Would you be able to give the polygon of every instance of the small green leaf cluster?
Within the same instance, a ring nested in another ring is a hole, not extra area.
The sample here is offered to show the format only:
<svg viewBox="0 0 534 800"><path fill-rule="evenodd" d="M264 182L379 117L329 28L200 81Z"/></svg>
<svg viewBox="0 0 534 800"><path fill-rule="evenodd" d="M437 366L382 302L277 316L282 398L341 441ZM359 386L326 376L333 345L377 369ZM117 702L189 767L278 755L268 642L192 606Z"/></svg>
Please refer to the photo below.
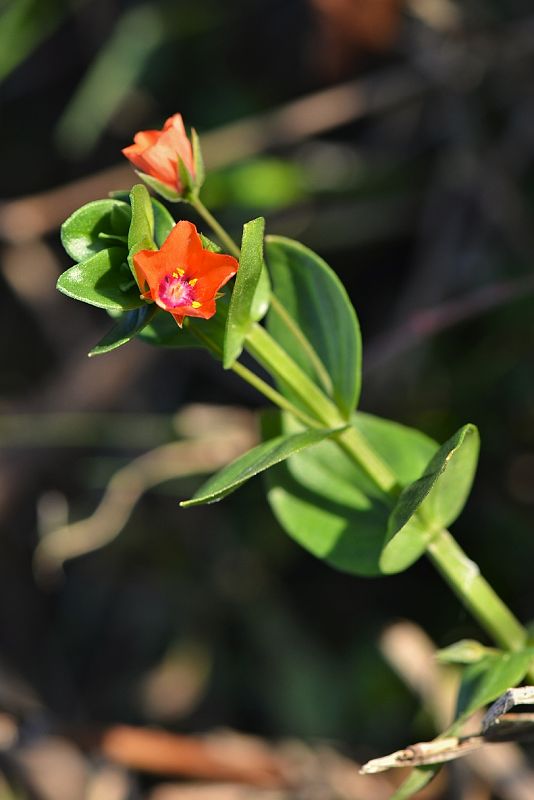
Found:
<svg viewBox="0 0 534 800"><path fill-rule="evenodd" d="M128 342L150 322L157 310L153 304L149 304L141 297L132 263L133 255L143 249L155 249L163 244L175 223L166 208L157 200L150 197L144 185L136 185L130 193L116 192L113 198L90 202L76 211L66 220L61 229L61 240L66 251L77 263L62 274L57 283L57 289L70 297L104 309L116 320L113 327L91 352L91 356L108 352Z"/></svg>

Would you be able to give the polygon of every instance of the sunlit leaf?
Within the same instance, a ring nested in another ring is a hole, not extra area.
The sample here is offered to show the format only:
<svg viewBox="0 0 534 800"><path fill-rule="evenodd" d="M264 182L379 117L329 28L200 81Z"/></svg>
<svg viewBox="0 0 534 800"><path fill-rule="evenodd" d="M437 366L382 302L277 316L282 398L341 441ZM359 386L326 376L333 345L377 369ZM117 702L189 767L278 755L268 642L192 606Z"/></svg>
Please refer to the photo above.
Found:
<svg viewBox="0 0 534 800"><path fill-rule="evenodd" d="M110 248L99 252L87 260L70 268L61 275L57 283L58 290L70 297L98 307L113 311L127 311L144 305L144 301L139 297L139 291L136 286L127 291L122 291L120 287L121 279L121 268L124 263L125 253L124 248Z"/></svg>
<svg viewBox="0 0 534 800"><path fill-rule="evenodd" d="M365 473L333 442L325 441L310 450L294 455L284 463L273 467L266 475L269 502L277 519L286 532L306 549L335 568L360 575L381 575L380 556L387 529L387 521L391 508L391 499L376 488ZM401 486L411 483L422 470L437 447L436 443L419 432L396 423L366 414L355 413L353 423L389 465ZM274 416L265 433L266 437L296 430L300 426L288 417Z"/></svg>
<svg viewBox="0 0 534 800"><path fill-rule="evenodd" d="M221 470L201 487L190 500L184 501L179 505L186 507L218 501L234 491L251 478L279 463L296 453L320 442L334 433L336 429L310 429L298 433L282 435L266 441L252 449Z"/></svg>
<svg viewBox="0 0 534 800"><path fill-rule="evenodd" d="M85 261L95 254L110 247L113 243L112 238L114 234L120 237L114 244L118 246L128 232L129 221L131 212L128 204L116 199L103 199L86 204L70 215L61 228L61 240L64 248L74 261L79 262ZM101 234L107 234L106 238L102 238Z"/></svg>
<svg viewBox="0 0 534 800"><path fill-rule="evenodd" d="M254 321L252 314L254 298L262 270L263 262L263 239L265 224L265 220L261 217L245 224L243 230L239 267L230 299L224 343L223 367L227 370L241 354L246 335Z"/></svg>
<svg viewBox="0 0 534 800"><path fill-rule="evenodd" d="M464 670L457 703L457 716L461 719L465 719L477 710L492 702L507 690L518 685L524 678L534 657L534 649L530 648L516 652L491 655L469 666Z"/></svg>
<svg viewBox="0 0 534 800"><path fill-rule="evenodd" d="M388 525L388 536L381 559L381 567L387 574L404 570L421 556L434 533L454 522L462 510L471 489L478 458L479 444L478 431L474 425L467 425L462 428L441 447L428 464L421 477L405 488L391 514Z"/></svg>
<svg viewBox="0 0 534 800"><path fill-rule="evenodd" d="M277 236L267 236L266 241L266 257L272 280L274 293L288 314L300 328L311 344L332 380L334 400L347 418L355 407L359 398L361 365L361 340L357 317L344 288L336 275L322 259L310 250L297 242ZM311 378L317 381L317 372L299 341L271 307L267 319L268 330L275 339ZM288 389L279 389L289 395L294 403L301 404L298 398L291 395Z"/></svg>

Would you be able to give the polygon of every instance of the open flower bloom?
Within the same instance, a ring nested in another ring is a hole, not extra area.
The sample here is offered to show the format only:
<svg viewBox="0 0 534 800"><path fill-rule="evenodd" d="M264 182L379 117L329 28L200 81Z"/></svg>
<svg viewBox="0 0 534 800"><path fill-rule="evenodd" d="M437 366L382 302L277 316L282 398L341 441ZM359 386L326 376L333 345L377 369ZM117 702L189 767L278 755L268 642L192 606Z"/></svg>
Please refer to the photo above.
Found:
<svg viewBox="0 0 534 800"><path fill-rule="evenodd" d="M218 291L238 270L238 261L232 256L212 252L203 248L201 239L194 224L187 221L180 221L174 227L159 251L143 250L134 255L133 259L136 276L144 298L155 302L161 308L171 314L181 328L184 317L188 316L208 319L216 313L216 300Z"/></svg>
<svg viewBox="0 0 534 800"><path fill-rule="evenodd" d="M176 114L166 120L162 130L153 130L141 131L135 134L133 144L123 149L122 152L139 170L163 183L179 194L183 193L183 188L179 173L178 158L180 157L190 174L194 179L195 171L192 147L186 133L181 114Z"/></svg>

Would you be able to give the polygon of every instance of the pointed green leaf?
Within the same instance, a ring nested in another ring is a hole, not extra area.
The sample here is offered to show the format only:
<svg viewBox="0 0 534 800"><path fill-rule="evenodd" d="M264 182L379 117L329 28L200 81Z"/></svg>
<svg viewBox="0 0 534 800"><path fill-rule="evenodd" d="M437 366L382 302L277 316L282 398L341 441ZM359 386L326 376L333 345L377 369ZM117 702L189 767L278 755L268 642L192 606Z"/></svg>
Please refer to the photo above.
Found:
<svg viewBox="0 0 534 800"><path fill-rule="evenodd" d="M405 569L421 556L434 533L452 523L459 516L470 492L478 459L479 445L479 436L475 425L467 425L462 428L441 447L431 460L420 478L405 488L390 516L388 527L388 535L380 561L382 570L386 573L393 573Z"/></svg>
<svg viewBox="0 0 534 800"><path fill-rule="evenodd" d="M254 298L262 270L263 260L263 239L265 224L265 219L261 217L245 224L243 231L239 267L231 297L227 320L224 346L223 365L225 369L230 368L241 353L246 335L253 322L251 315Z"/></svg>
<svg viewBox="0 0 534 800"><path fill-rule="evenodd" d="M132 189L130 193L131 213L131 221L128 234L128 245L130 257L141 250L147 248L147 243L152 243L151 249L156 249L153 241L154 233L154 214L150 196L145 186L141 184L137 184Z"/></svg>
<svg viewBox="0 0 534 800"><path fill-rule="evenodd" d="M120 316L115 324L111 329L95 347L87 354L91 357L104 354L125 344L137 335L151 320L159 310L155 304L149 304L145 303L140 308L127 312Z"/></svg>
<svg viewBox="0 0 534 800"><path fill-rule="evenodd" d="M202 233L199 233L202 243L203 248L211 252L218 253L222 253L222 248Z"/></svg>
<svg viewBox="0 0 534 800"><path fill-rule="evenodd" d="M435 765L423 766L413 769L407 778L395 792L391 795L390 800L408 800L432 781L435 776L440 770L442 765L439 764Z"/></svg>
<svg viewBox="0 0 534 800"><path fill-rule="evenodd" d="M265 263L263 264L258 282L252 300L250 311L250 318L253 322L257 322L263 319L269 308L271 292L271 287L269 275Z"/></svg>
<svg viewBox="0 0 534 800"><path fill-rule="evenodd" d="M445 648L438 650L435 655L437 662L445 664L473 664L485 658L489 655L496 655L500 652L496 649L487 647L475 640L471 640L463 639Z"/></svg>
<svg viewBox="0 0 534 800"><path fill-rule="evenodd" d="M184 199L188 199L194 192L194 183L193 178L182 158L178 155L178 173L181 185L181 197Z"/></svg>
<svg viewBox="0 0 534 800"><path fill-rule="evenodd" d="M361 338L356 314L344 288L337 276L321 258L298 242L276 236L267 236L266 241L266 258L273 284L273 292L285 309L305 334L331 378L335 401L344 415L348 417L359 400L361 373ZM316 371L298 340L271 307L267 320L268 330L276 340L307 373L312 379L317 380ZM289 396L289 391L281 386L280 390ZM299 399L291 396L291 400L300 405Z"/></svg>
<svg viewBox="0 0 534 800"><path fill-rule="evenodd" d="M524 678L534 657L534 651L531 647L521 651L510 653L502 653L495 656L489 656L466 668L463 673L457 704L457 716L459 720L464 720L477 710L490 703L510 688L517 686Z"/></svg>
<svg viewBox="0 0 534 800"><path fill-rule="evenodd" d="M204 484L195 494L192 499L179 503L183 507L188 507L208 503L216 502L234 491L251 478L279 463L296 453L320 442L334 433L343 429L310 429L298 433L278 436L255 447L221 470Z"/></svg>
<svg viewBox="0 0 534 800"><path fill-rule="evenodd" d="M379 491L360 468L332 442L324 441L312 449L299 453L269 471L266 476L269 503L277 519L286 532L306 549L335 568L358 575L371 576L381 574L379 560L386 532L391 499ZM393 470L401 487L408 484L418 476L437 448L437 444L419 432L388 420L357 412L351 421ZM271 417L272 424L265 435L271 436L280 432L289 433L299 428L298 424L286 416Z"/></svg>
<svg viewBox="0 0 534 800"><path fill-rule="evenodd" d="M96 253L106 249L110 246L110 242L100 236L105 233L109 238L114 235L123 236L127 234L130 215L130 210L127 204L119 200L111 199L104 199L91 202L83 206L73 213L61 226L61 241L67 253L77 262L85 261Z"/></svg>
<svg viewBox="0 0 534 800"><path fill-rule="evenodd" d="M150 197L154 219L154 233L153 238L159 249L162 246L174 226L175 222L172 216L165 206L154 197ZM129 227L131 216L130 195L128 191L124 190L119 190L110 193L111 197L124 201L127 205L127 219L123 234L128 235Z"/></svg>
<svg viewBox="0 0 534 800"><path fill-rule="evenodd" d="M162 196L165 199L171 202L177 202L181 200L179 193L171 188L170 186L143 172L136 170L137 175L152 189Z"/></svg>
<svg viewBox="0 0 534 800"><path fill-rule="evenodd" d="M121 267L125 258L125 250L121 248L110 248L99 252L87 260L70 268L61 275L57 283L58 290L70 297L104 309L115 311L125 311L143 306L145 301L140 298L137 287L122 292L120 285L122 280Z"/></svg>
<svg viewBox="0 0 534 800"><path fill-rule="evenodd" d="M204 162L201 149L199 136L193 127L191 130L191 137L195 175L194 183L197 194L204 182L205 178L205 171Z"/></svg>

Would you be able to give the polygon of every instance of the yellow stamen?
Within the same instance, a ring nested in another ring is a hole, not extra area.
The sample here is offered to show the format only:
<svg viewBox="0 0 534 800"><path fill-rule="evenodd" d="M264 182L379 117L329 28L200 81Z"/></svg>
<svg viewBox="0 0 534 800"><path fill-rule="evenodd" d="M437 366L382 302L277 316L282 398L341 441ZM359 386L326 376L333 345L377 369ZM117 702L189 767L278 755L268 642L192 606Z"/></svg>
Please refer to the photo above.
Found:
<svg viewBox="0 0 534 800"><path fill-rule="evenodd" d="M194 287L198 281L198 280L199 279L195 278L188 281L188 282L191 287Z"/></svg>
<svg viewBox="0 0 534 800"><path fill-rule="evenodd" d="M182 277L184 274L185 270L180 268L177 268L173 273L173 277L178 278Z"/></svg>
<svg viewBox="0 0 534 800"><path fill-rule="evenodd" d="M201 303L197 301L193 301L191 304L192 307L196 309L201 307Z"/></svg>

